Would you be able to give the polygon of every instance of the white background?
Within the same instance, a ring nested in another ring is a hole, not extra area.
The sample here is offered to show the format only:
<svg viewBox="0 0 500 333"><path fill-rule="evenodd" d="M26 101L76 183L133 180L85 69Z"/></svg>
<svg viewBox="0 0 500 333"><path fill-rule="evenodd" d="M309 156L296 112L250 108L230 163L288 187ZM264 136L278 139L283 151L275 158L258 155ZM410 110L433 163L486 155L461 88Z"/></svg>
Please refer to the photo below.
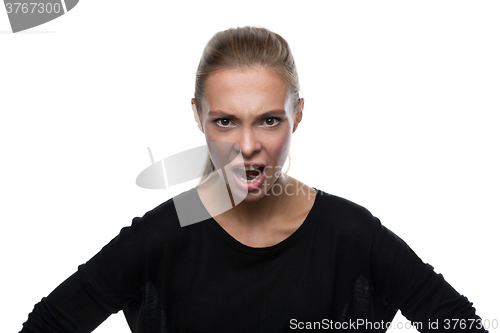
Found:
<svg viewBox="0 0 500 333"><path fill-rule="evenodd" d="M0 131L1 157L0 215L3 225L0 234L1 283L0 322L2 332L17 332L35 304L112 239L130 221L187 188L181 186L165 190L145 190L135 185L136 176L150 164L147 147L151 147L156 160L206 143L194 121L189 102L194 93L194 76L204 45L215 32L232 27L248 25L264 26L282 35L290 44L298 66L305 106L303 120L293 137L291 175L311 186L348 199L366 207L458 290L470 299L483 319L500 320L498 277L500 179L499 175L500 5L497 1L330 1L315 2L271 1L202 1L198 2L162 1L83 1L65 16L22 33L12 34L6 12L0 9ZM129 332L123 313L111 316L95 332ZM394 322L407 321L399 313Z"/></svg>

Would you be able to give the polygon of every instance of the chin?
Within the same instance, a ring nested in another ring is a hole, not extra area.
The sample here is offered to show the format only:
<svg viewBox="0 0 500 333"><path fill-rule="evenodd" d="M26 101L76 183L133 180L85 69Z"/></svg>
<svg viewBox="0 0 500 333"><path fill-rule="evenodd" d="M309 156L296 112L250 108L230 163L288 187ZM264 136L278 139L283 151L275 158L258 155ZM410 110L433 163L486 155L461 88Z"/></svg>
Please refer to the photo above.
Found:
<svg viewBox="0 0 500 333"><path fill-rule="evenodd" d="M261 200L263 198L267 195L267 191L269 191L269 188L258 188L258 189L248 192L248 193L244 199L242 200L248 202L253 202Z"/></svg>
<svg viewBox="0 0 500 333"><path fill-rule="evenodd" d="M253 182L249 182L242 173L238 171L234 171L230 173L227 173L228 189L230 189L234 202L236 205L244 201L247 202L253 202L258 201L267 196L272 195L271 191L274 185L279 179L275 174L275 168L270 169L265 169L255 178Z"/></svg>

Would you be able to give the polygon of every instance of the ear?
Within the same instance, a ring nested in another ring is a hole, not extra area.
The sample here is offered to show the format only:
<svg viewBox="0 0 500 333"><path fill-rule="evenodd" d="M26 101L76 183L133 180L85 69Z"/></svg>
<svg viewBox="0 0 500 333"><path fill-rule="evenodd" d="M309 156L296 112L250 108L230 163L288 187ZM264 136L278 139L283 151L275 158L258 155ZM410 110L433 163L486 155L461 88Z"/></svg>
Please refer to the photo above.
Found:
<svg viewBox="0 0 500 333"><path fill-rule="evenodd" d="M293 129L292 133L294 133L302 119L302 113L304 106L304 100L302 97L299 102L299 110L295 112L294 118L294 122Z"/></svg>
<svg viewBox="0 0 500 333"><path fill-rule="evenodd" d="M198 114L194 98L192 98L191 103L192 109L194 113L194 118L200 130L204 133L201 121L200 122L199 114Z"/></svg>

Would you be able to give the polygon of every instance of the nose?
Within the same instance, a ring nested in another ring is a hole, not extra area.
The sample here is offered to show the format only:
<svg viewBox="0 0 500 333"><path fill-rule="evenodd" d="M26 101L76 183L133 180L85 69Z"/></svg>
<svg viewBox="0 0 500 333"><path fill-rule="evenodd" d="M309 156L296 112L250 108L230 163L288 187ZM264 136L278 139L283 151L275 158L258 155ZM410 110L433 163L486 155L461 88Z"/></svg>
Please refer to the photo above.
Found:
<svg viewBox="0 0 500 333"><path fill-rule="evenodd" d="M262 146L258 137L257 133L251 128L243 128L239 134L239 138L238 142L243 157L249 158L250 157L261 150Z"/></svg>

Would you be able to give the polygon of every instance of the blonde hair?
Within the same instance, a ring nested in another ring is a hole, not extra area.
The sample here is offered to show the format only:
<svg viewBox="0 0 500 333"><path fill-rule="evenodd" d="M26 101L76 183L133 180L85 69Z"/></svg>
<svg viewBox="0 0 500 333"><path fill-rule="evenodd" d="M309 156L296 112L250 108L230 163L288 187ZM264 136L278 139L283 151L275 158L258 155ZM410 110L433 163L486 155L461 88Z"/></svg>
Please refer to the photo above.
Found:
<svg viewBox="0 0 500 333"><path fill-rule="evenodd" d="M238 68L249 69L261 66L274 71L288 84L294 105L294 111L300 110L300 99L299 94L300 88L298 75L294 59L289 46L285 39L276 33L264 28L245 26L218 32L212 37L206 45L197 70L194 97L196 109L199 115L202 111L202 99L204 95L205 82L209 75L218 70L230 68ZM200 183L205 182L210 174L216 170L208 152ZM289 164L286 173L289 169L291 160L289 155Z"/></svg>

